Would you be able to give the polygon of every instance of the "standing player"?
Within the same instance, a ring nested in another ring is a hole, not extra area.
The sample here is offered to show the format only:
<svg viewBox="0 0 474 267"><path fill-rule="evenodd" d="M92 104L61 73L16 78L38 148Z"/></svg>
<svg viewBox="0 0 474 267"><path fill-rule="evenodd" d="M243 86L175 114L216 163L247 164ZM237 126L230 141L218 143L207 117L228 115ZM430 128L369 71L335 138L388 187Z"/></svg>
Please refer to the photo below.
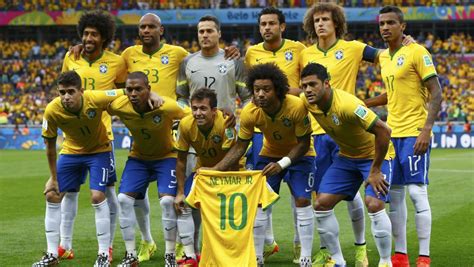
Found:
<svg viewBox="0 0 474 267"><path fill-rule="evenodd" d="M119 88L123 87L126 76L126 68L125 63L121 57L111 52L105 50L113 39L115 31L115 24L112 17L108 14L100 11L93 11L82 15L77 26L78 35L82 40L83 50L80 58L76 60L71 57L69 53L65 56L62 69L62 72L74 70L80 75L82 81L82 85L85 90L106 90L112 88ZM72 248L73 227L75 218L77 214L78 196L79 188L72 188L70 192L66 193L61 206L62 219L61 220L61 243L58 250L60 258L65 259L72 259L74 255ZM112 168L108 182L106 191L106 195L110 210L111 229L110 242L109 248L110 252L109 259L112 260L112 250L115 231L118 208L118 203L114 184L116 180L115 165L115 161L113 153L111 153L111 164ZM113 135L111 121L111 117L104 111L102 120L107 129L107 133L113 146Z"/></svg>
<svg viewBox="0 0 474 267"><path fill-rule="evenodd" d="M425 48L417 44L402 46L403 32L406 26L402 12L399 8L392 6L386 6L380 10L379 22L380 32L389 49L380 54L381 74L388 92L374 99L367 100L368 106L383 105L388 103L388 116L387 123L392 129L392 139L397 155L395 159L393 186L390 191L390 214L395 242L395 254L392 259L394 266L410 266L407 254L406 232L407 210L405 196L405 186L407 186L409 194L415 208L415 221L419 242L419 256L417 260L417 267L423 267L430 266L429 252L431 229L431 209L429 204L427 191L431 133L434 122L440 108L442 98L440 86L431 56Z"/></svg>
<svg viewBox="0 0 474 267"><path fill-rule="evenodd" d="M65 194L72 189L78 189L83 182L83 173L88 170L90 174L91 201L95 211L95 218L96 230L99 247L97 259L94 266L109 266L110 224L110 213L105 192L109 176L111 147L106 128L102 121L102 112L106 109L108 104L119 96L123 94L123 90L97 91L88 90L83 93L80 76L75 71L67 71L58 77L58 91L60 96L54 99L46 108L44 116L42 134L45 139L47 156L51 177L47 184L44 192L47 200L45 220L46 237L48 245L47 252L41 260L33 264L33 266L52 266L58 264L58 252L61 216L61 201ZM59 127L67 136L65 140L57 163L56 144L57 131Z"/></svg>
<svg viewBox="0 0 474 267"><path fill-rule="evenodd" d="M163 106L153 111L148 104L151 90L146 74L140 72L133 72L128 75L126 86L127 96L122 96L108 107L109 114L118 116L134 136L134 141L122 177L118 197L120 205L120 226L126 247L126 255L119 266L133 266L138 263L138 258L135 250L134 211L135 198L146 194L149 182L157 181L160 203L162 210L162 221L165 243L165 266L176 266L175 257L176 227L176 214L174 208L174 198L176 194L176 178L175 174L176 160L176 154L174 150L174 141L171 134L173 120L181 119L185 115L185 111L173 100L166 97Z"/></svg>
<svg viewBox="0 0 474 267"><path fill-rule="evenodd" d="M205 88L195 90L191 97L191 104L192 116L188 116L181 120L179 125L177 145L178 155L176 167L176 174L178 185L178 189L175 203L178 214L178 230L186 257L183 263L186 266L197 266L194 244L197 241L194 237L195 230L191 213L191 208L184 203L185 196L189 195L195 172L191 173L186 179L185 175L186 171L188 150L192 147L196 152L197 158L197 162L194 170L204 167L212 167L220 161L235 142L236 134L234 128L226 128L226 123L223 113L217 109L217 105L218 101L216 93L212 90Z"/></svg>
<svg viewBox="0 0 474 267"><path fill-rule="evenodd" d="M227 170L243 156L251 140L255 127L259 128L264 136L263 147L256 165L256 169L263 170L263 174L267 176L267 181L274 191L278 193L282 179L288 173L287 183L295 200L297 219L297 227L301 243L300 266L311 266L311 254L313 238L313 214L310 200L314 176L314 152L311 142L311 126L307 111L298 97L286 94L289 89L287 77L277 66L271 63L255 65L248 73L247 86L253 93L253 102L245 106L241 113L241 122L237 143L213 169L220 171ZM264 261L263 254L266 227L271 213L271 208L264 212L259 208L254 227L254 236L258 263L263 266Z"/></svg>
<svg viewBox="0 0 474 267"><path fill-rule="evenodd" d="M299 63L299 58L301 51L306 48L302 43L283 38L282 35L286 28L285 17L282 11L273 7L269 7L261 10L258 16L259 29L263 42L249 47L246 53L245 60L246 67L250 67L259 64L272 62L276 64L283 72L287 76L290 88L289 92L294 95L299 95L300 91L299 86L299 76L300 72ZM263 134L256 128L252 140L252 145L247 154L246 168L254 170L262 147L263 139ZM274 239L272 224L272 219L270 218L265 239L265 257L267 258L272 254L278 252L279 248ZM294 242L294 263L299 263L299 252L301 248L298 233L296 226L296 215L294 199L292 199L292 205L295 229Z"/></svg>
<svg viewBox="0 0 474 267"><path fill-rule="evenodd" d="M318 230L321 240L324 240L331 254L332 259L337 266L345 266L345 262L338 239L339 227L333 210L337 203L343 200L350 200L354 198L363 182L366 180L365 201L372 223L371 228L380 257L379 266L391 266L390 258L391 248L391 227L390 220L385 210L385 202L388 198L388 193L391 177L390 157L387 153L390 141L390 129L369 109L355 96L341 90L331 88L326 68L319 64L311 63L302 69L301 82L304 93L301 97L306 107L331 138L339 145L340 151L323 177L318 191L315 203L315 214L318 224Z"/></svg>
<svg viewBox="0 0 474 267"><path fill-rule="evenodd" d="M217 18L209 15L201 17L197 26L198 34L198 38L201 50L189 56L181 63L177 89L177 93L181 101L188 105L188 100L195 90L205 87L215 91L217 95L217 107L222 108L230 113L234 113L236 106L236 96L239 96L244 105L251 99L251 93L245 88L245 70L242 60L226 60L224 56L225 51L219 48L219 40L221 36L220 24Z"/></svg>

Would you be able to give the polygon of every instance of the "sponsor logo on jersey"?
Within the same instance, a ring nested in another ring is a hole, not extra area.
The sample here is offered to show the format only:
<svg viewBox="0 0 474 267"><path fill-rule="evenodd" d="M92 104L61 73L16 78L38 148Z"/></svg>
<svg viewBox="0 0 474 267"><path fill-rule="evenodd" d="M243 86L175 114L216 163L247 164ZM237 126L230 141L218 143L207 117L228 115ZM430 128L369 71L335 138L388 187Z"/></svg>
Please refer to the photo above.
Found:
<svg viewBox="0 0 474 267"><path fill-rule="evenodd" d="M332 120L335 125L340 125L340 122L336 114L334 112L331 116Z"/></svg>
<svg viewBox="0 0 474 267"><path fill-rule="evenodd" d="M169 64L169 56L167 55L162 55L161 58L161 63L165 65Z"/></svg>
<svg viewBox="0 0 474 267"><path fill-rule="evenodd" d="M107 73L108 69L107 65L105 64L101 64L99 67L99 69L100 73L104 74Z"/></svg>
<svg viewBox="0 0 474 267"><path fill-rule="evenodd" d="M97 112L93 109L88 109L86 112L86 114L89 119L93 119L97 114Z"/></svg>
<svg viewBox="0 0 474 267"><path fill-rule="evenodd" d="M105 90L106 96L111 96L112 97L117 95L116 91L114 90L107 90L106 92Z"/></svg>
<svg viewBox="0 0 474 267"><path fill-rule="evenodd" d="M357 116L364 120L367 118L368 114L368 112L367 108L361 105L359 105L354 112Z"/></svg>
<svg viewBox="0 0 474 267"><path fill-rule="evenodd" d="M292 61L294 57L293 54L293 52L291 51L286 51L285 54L285 60L288 61Z"/></svg>
<svg viewBox="0 0 474 267"><path fill-rule="evenodd" d="M433 63L431 59L428 55L424 55L423 58L423 59L425 66L432 66L433 64Z"/></svg>
<svg viewBox="0 0 474 267"><path fill-rule="evenodd" d="M155 124L159 124L161 121L161 116L159 115L154 115L153 117L153 121Z"/></svg>
<svg viewBox="0 0 474 267"><path fill-rule="evenodd" d="M218 66L218 72L221 74L226 74L227 72L227 65L224 63L220 64Z"/></svg>
<svg viewBox="0 0 474 267"><path fill-rule="evenodd" d="M343 59L344 55L342 50L339 50L335 52L335 57L338 61L339 60Z"/></svg>
<svg viewBox="0 0 474 267"><path fill-rule="evenodd" d="M404 56L399 56L397 59L397 66L399 66L399 67L403 65L405 60Z"/></svg>
<svg viewBox="0 0 474 267"><path fill-rule="evenodd" d="M212 138L213 142L217 144L221 142L222 139L221 136L217 135L216 135L212 136Z"/></svg>

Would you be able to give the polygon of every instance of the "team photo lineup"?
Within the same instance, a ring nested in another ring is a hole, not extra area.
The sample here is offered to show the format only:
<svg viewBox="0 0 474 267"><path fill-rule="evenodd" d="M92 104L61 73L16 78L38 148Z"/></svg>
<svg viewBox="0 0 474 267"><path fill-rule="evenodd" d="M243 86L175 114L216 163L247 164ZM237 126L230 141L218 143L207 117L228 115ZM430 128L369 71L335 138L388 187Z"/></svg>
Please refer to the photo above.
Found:
<svg viewBox="0 0 474 267"><path fill-rule="evenodd" d="M255 20L261 40L243 48L239 42L223 45L220 20L214 15L202 15L193 26L197 41L194 48L167 43L164 37L167 30L160 17L151 11L143 13L136 26L139 41L118 52L114 49L117 26L113 16L108 12L97 9L81 12L76 28L80 43L73 43L64 51L59 72L48 74L52 92L37 122L46 148L38 156L49 171L38 181L44 185L43 209L34 221L45 231L29 233L42 242L31 248L35 253L30 266L167 266L294 266L333 267L337 266L384 267L474 266L472 256L448 266L430 259L433 217L430 188L433 130L446 107L445 78L429 48L416 37L406 33L410 25L402 8L394 5L380 5L377 9L377 42L347 41L348 25L343 4L323 1L308 5L300 25L308 42L286 39L286 15L277 7L261 7ZM374 69L383 89L377 94L360 94L358 74L369 68ZM469 128L472 117L472 60L465 65L460 61L458 74L467 76L466 112L461 111ZM131 140L129 150L124 152L113 141L117 125L126 129L126 136ZM97 251L84 262L84 252L74 244L85 234L80 223L88 224L87 241L79 243ZM81 220L79 192L92 208L86 221ZM472 179L472 154L466 154L468 159L467 179ZM281 240L278 230L283 223L288 240ZM273 261L284 248L290 251L278 262ZM474 205L470 205L464 223L472 219ZM469 54L472 46L470 36L464 43ZM35 202L40 200L41 190L36 190ZM284 208L284 221L278 214ZM16 266L11 261L4 266Z"/></svg>

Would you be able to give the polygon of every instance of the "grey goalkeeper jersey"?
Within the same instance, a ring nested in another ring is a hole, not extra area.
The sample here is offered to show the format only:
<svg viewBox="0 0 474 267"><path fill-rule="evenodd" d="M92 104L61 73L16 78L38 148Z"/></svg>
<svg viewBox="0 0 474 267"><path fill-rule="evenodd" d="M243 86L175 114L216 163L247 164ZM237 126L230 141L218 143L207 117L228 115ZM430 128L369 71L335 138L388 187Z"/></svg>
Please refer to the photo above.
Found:
<svg viewBox="0 0 474 267"><path fill-rule="evenodd" d="M179 97L189 100L193 92L198 89L205 87L214 90L217 95L217 107L229 109L234 112L236 108L236 98L238 94L243 104L251 99L251 92L247 89L245 83L246 77L243 60L224 60L224 50L220 49L218 53L211 57L207 57L201 54L201 50L186 57L181 64L178 77L178 83L176 92Z"/></svg>

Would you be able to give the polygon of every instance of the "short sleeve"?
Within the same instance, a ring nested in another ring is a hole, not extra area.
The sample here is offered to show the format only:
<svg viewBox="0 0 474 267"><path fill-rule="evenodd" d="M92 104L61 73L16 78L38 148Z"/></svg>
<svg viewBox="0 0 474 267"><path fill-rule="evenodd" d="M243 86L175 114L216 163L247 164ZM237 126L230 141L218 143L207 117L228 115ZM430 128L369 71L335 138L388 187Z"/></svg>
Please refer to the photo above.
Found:
<svg viewBox="0 0 474 267"><path fill-rule="evenodd" d="M228 150L235 144L237 135L236 130L233 128L226 128L224 131L224 140L222 144L222 150L226 151L227 150Z"/></svg>
<svg viewBox="0 0 474 267"><path fill-rule="evenodd" d="M179 67L178 77L176 90L176 94L181 97L187 98L188 100L190 96L189 87L186 74L186 70L188 59L189 58L185 58L181 63Z"/></svg>
<svg viewBox="0 0 474 267"><path fill-rule="evenodd" d="M199 189L198 191L198 186L196 186L197 181L198 183L199 175L198 175L194 177L191 188L190 192L186 198L185 201L188 205L194 209L195 209L199 208L200 202L199 197L200 199Z"/></svg>
<svg viewBox="0 0 474 267"><path fill-rule="evenodd" d="M235 65L235 78L236 90L243 104L250 100L252 96L252 92L248 89L246 85L246 81L247 77L246 70L244 63L241 59L234 61Z"/></svg>
<svg viewBox="0 0 474 267"><path fill-rule="evenodd" d="M273 191L273 190L270 185L266 182L266 177L260 174L260 177L257 179L262 179L265 181L262 181L261 186L262 188L259 200L259 204L261 204L263 210L267 209L278 201L279 197L279 195Z"/></svg>
<svg viewBox="0 0 474 267"><path fill-rule="evenodd" d="M57 126L56 121L52 118L51 113L53 112L51 104L49 105L48 105L46 109L43 117L42 130L42 137L48 139L56 138L57 136Z"/></svg>
<svg viewBox="0 0 474 267"><path fill-rule="evenodd" d="M188 133L190 130L187 124L189 123L189 120L186 120L186 117L185 120L181 121L178 128L177 137L176 149L180 151L186 152L188 151L190 146L190 142L188 137Z"/></svg>
<svg viewBox="0 0 474 267"><path fill-rule="evenodd" d="M84 96L89 95L91 101L96 105L103 110L107 110L109 104L116 99L124 95L124 90L122 89L117 89L113 90L87 90L84 92Z"/></svg>
<svg viewBox="0 0 474 267"><path fill-rule="evenodd" d="M120 55L117 69L117 75L115 81L116 84L124 83L126 82L127 74L127 67L124 58L121 56Z"/></svg>
<svg viewBox="0 0 474 267"><path fill-rule="evenodd" d="M371 129L378 119L378 117L373 111L368 108L362 103L359 103L355 102L351 105L347 105L351 107L346 111L348 112L351 119L355 119L356 122L367 131Z"/></svg>
<svg viewBox="0 0 474 267"><path fill-rule="evenodd" d="M238 137L239 138L243 140L251 140L254 132L255 123L254 122L255 118L252 119L253 114L254 113L250 111L253 109L249 108L254 105L250 103L249 104L245 106L241 113L241 117L240 126L239 130Z"/></svg>
<svg viewBox="0 0 474 267"><path fill-rule="evenodd" d="M308 111L307 111L302 100L297 98L298 101L294 108L294 112L295 116L294 120L295 122L295 131L296 137L302 137L312 133L311 122Z"/></svg>
<svg viewBox="0 0 474 267"><path fill-rule="evenodd" d="M67 52L64 58L62 66L61 73L69 71L69 67L68 64L70 60L70 58L69 60L70 52Z"/></svg>
<svg viewBox="0 0 474 267"><path fill-rule="evenodd" d="M416 49L417 50L413 53L414 59L413 58L414 66L418 74L422 79L424 81L425 81L430 78L437 75L436 71L431 54L423 47L417 44Z"/></svg>

